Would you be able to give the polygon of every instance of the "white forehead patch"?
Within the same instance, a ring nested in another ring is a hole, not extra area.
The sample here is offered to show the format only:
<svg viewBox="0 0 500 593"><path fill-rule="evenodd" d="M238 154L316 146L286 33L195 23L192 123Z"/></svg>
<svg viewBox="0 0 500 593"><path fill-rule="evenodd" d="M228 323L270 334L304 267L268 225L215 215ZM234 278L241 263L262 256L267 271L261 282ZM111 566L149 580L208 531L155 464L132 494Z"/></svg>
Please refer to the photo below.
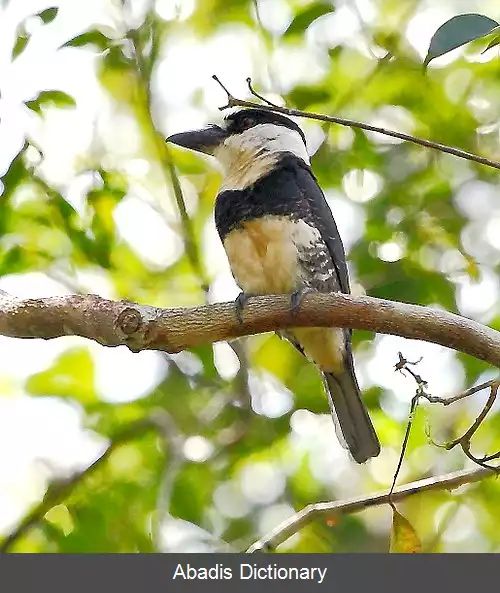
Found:
<svg viewBox="0 0 500 593"><path fill-rule="evenodd" d="M271 171L273 167L283 152L291 153L301 159L309 166L310 162L305 145L300 134L295 130L282 126L268 123L255 126L239 134L230 136L214 151L214 155L222 165L224 176L221 190L241 190L255 183L259 179Z"/></svg>

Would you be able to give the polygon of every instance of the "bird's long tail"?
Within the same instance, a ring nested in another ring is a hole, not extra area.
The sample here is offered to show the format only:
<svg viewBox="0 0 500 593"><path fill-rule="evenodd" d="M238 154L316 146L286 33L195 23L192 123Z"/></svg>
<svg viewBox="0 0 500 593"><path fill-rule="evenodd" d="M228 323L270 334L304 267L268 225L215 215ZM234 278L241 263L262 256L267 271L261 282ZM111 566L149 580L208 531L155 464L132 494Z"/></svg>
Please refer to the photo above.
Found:
<svg viewBox="0 0 500 593"><path fill-rule="evenodd" d="M376 433L367 411L362 401L359 387L353 369L348 368L338 373L323 373L324 380L329 399L332 412L336 425L340 430L344 441L356 462L363 463L372 457L376 457L380 452L380 444Z"/></svg>

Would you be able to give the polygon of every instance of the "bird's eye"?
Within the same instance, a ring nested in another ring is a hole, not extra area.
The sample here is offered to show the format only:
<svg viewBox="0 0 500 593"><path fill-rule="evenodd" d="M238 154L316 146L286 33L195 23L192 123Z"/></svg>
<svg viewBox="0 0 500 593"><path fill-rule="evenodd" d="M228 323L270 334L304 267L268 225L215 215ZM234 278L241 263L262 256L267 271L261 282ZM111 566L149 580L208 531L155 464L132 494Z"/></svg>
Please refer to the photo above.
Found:
<svg viewBox="0 0 500 593"><path fill-rule="evenodd" d="M240 124L242 128L243 129L247 129L251 127L255 124L255 119L249 116L246 116L242 118Z"/></svg>

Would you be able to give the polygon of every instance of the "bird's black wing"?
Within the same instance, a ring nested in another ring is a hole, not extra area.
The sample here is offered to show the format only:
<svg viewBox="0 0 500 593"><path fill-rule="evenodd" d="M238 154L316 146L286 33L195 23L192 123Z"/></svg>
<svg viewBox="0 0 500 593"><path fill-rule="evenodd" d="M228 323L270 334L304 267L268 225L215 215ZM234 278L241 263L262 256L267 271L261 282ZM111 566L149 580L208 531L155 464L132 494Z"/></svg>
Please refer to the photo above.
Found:
<svg viewBox="0 0 500 593"><path fill-rule="evenodd" d="M297 188L305 201L307 202L311 218L310 222L319 230L322 238L326 246L335 269L338 283L342 293L350 294L350 289L348 273L344 248L341 239L338 229L329 206L323 193L310 167L300 159L298 159L289 169L293 174Z"/></svg>

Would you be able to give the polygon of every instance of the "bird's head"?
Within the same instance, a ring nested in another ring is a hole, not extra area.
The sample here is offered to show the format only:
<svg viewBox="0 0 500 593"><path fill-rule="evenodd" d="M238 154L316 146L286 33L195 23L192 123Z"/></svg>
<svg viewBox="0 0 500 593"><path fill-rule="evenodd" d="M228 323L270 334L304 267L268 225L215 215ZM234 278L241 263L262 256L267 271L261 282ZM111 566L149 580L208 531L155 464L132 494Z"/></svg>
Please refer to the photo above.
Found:
<svg viewBox="0 0 500 593"><path fill-rule="evenodd" d="M178 133L168 137L167 141L179 146L214 156L221 164L225 174L234 176L237 171L243 174L241 183L237 183L238 187L243 184L248 185L249 177L257 179L271 169L283 154L290 153L309 163L304 133L296 123L284 115L270 111L252 108L236 111L227 116L221 125L212 124L203 129Z"/></svg>

